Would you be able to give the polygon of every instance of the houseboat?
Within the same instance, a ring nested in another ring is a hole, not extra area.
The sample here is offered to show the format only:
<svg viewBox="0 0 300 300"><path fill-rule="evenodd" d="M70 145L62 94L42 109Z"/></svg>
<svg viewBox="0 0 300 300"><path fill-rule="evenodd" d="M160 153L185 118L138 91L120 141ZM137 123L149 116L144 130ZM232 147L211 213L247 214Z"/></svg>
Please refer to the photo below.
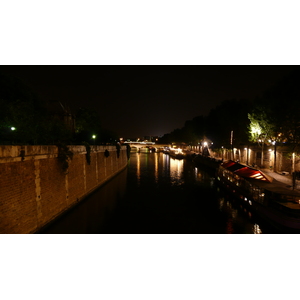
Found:
<svg viewBox="0 0 300 300"><path fill-rule="evenodd" d="M216 173L217 182L226 189L250 210L255 212L274 226L284 232L292 233L295 232L300 233L300 192L295 190L285 184L278 181L259 170L233 161L228 161L221 164L217 169L217 175Z"/></svg>
<svg viewBox="0 0 300 300"><path fill-rule="evenodd" d="M177 159L181 159L185 158L186 154L185 156L185 153L183 153L182 149L178 148L171 148L169 151L169 155L174 158Z"/></svg>

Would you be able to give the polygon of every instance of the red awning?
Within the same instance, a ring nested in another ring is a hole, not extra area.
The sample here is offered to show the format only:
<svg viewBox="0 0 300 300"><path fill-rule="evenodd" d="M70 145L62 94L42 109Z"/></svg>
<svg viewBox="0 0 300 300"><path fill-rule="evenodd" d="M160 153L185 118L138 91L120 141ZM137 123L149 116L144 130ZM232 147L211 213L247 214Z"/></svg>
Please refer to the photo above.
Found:
<svg viewBox="0 0 300 300"><path fill-rule="evenodd" d="M229 161L222 163L222 166L225 168L227 168L231 166L237 164L233 161L229 160Z"/></svg>
<svg viewBox="0 0 300 300"><path fill-rule="evenodd" d="M254 179L263 181L268 182L272 182L273 180L273 178L265 174L261 171L247 166L236 163L232 161L228 161L228 162L222 164L223 167L228 170L239 176L246 178Z"/></svg>
<svg viewBox="0 0 300 300"><path fill-rule="evenodd" d="M260 180L270 182L272 182L273 178L265 174L259 170L253 169L248 167L244 167L244 168L238 170L234 172L236 174L242 177L243 177Z"/></svg>

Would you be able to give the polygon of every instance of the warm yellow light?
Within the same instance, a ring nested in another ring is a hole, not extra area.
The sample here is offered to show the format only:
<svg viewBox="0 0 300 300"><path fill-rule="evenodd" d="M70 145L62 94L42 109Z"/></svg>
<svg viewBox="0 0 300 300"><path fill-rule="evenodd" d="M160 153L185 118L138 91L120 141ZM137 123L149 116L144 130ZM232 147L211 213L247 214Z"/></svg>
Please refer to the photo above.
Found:
<svg viewBox="0 0 300 300"><path fill-rule="evenodd" d="M209 144L206 142L204 142L204 146L207 146Z"/></svg>
<svg viewBox="0 0 300 300"><path fill-rule="evenodd" d="M96 135L93 135L92 138L95 139L96 137Z"/></svg>
<svg viewBox="0 0 300 300"><path fill-rule="evenodd" d="M251 134L258 135L262 134L261 133L261 128L259 124L257 123L252 123L250 126L250 130Z"/></svg>

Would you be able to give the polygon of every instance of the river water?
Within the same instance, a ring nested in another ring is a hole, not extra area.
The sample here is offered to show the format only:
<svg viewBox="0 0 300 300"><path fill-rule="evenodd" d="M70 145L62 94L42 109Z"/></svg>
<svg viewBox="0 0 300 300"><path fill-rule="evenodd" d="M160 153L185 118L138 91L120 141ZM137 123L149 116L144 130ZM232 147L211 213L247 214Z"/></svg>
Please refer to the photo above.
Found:
<svg viewBox="0 0 300 300"><path fill-rule="evenodd" d="M278 233L273 228L248 211L218 188L213 177L203 170L194 166L192 162L185 160L176 160L163 153L150 153L147 149L140 153L132 152L127 169L122 172L42 231L41 233L73 233L77 234L92 233L128 233L149 233L182 234L186 233L201 234L245 234Z"/></svg>

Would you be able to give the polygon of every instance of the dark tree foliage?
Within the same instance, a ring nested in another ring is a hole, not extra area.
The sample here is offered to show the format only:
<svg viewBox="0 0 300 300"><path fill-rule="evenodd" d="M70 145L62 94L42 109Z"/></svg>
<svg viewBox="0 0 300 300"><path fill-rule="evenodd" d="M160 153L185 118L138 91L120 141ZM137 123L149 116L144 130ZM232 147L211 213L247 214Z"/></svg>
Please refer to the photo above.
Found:
<svg viewBox="0 0 300 300"><path fill-rule="evenodd" d="M34 92L29 89L22 81L16 78L0 74L0 144L56 144L59 142L70 143L72 139L72 134L63 121L63 116L53 115L47 108L46 103L37 97Z"/></svg>
<svg viewBox="0 0 300 300"><path fill-rule="evenodd" d="M186 121L184 127L180 129L176 129L172 132L163 136L160 141L164 143L181 142L192 144L197 144L207 137L210 140L214 143L214 147L218 148L222 146L226 147L230 147L230 143L231 131L233 131L234 143L236 146L243 145L248 143L248 131L249 123L248 114L251 109L251 102L246 100L226 100L214 109L212 109L207 117L199 116L196 117L192 120Z"/></svg>
<svg viewBox="0 0 300 300"><path fill-rule="evenodd" d="M266 114L266 118L269 123L274 129L274 139L278 142L286 142L292 144L297 148L300 143L300 120L299 116L300 106L300 70L295 70L286 76L271 88L265 92L261 98L256 101L255 106L259 108Z"/></svg>
<svg viewBox="0 0 300 300"><path fill-rule="evenodd" d="M214 109L211 110L207 118L206 123L206 134L207 138L214 142L214 146L218 148L222 146L230 148L231 133L233 130L233 144L237 146L247 144L248 142L248 132L249 122L248 115L251 105L250 101L244 100L226 100Z"/></svg>
<svg viewBox="0 0 300 300"><path fill-rule="evenodd" d="M59 101L47 102L43 101L37 97L33 91L29 88L19 79L0 74L0 144L56 144L60 143L69 144L80 144L84 142L91 144L108 143L114 144L117 139L117 134L106 129L102 128L99 115L94 110L86 108L79 109L76 115L76 122L75 135L65 119L67 113ZM91 136L96 135L95 141Z"/></svg>
<svg viewBox="0 0 300 300"><path fill-rule="evenodd" d="M99 114L95 110L88 108L83 107L78 110L76 114L76 119L75 140L77 144L83 142L87 142L91 144L109 143L113 144L117 138L117 134L113 132L102 127L101 120ZM91 137L94 135L96 136L95 140Z"/></svg>
<svg viewBox="0 0 300 300"><path fill-rule="evenodd" d="M185 142L189 144L193 144L199 142L203 137L205 133L205 118L202 116L197 116L199 117L195 117L193 120L184 122L186 123L182 130L182 135L184 136L185 140Z"/></svg>
<svg viewBox="0 0 300 300"><path fill-rule="evenodd" d="M184 127L180 129L176 129L170 133L169 134L165 134L160 140L161 143L183 143L192 144L197 143L203 138L205 130L205 119L203 116L199 116L191 120L186 121Z"/></svg>
<svg viewBox="0 0 300 300"><path fill-rule="evenodd" d="M76 130L75 128L76 135L75 137L77 142L85 141L86 142L90 143L94 143L92 136L95 135L96 137L97 142L99 141L101 130L101 125L100 118L96 111L88 108L81 108L77 111L76 116Z"/></svg>
<svg viewBox="0 0 300 300"><path fill-rule="evenodd" d="M23 82L15 78L6 76L0 74L0 135L1 143L24 143L37 144L44 135L46 112L44 104ZM10 130L13 126L16 130Z"/></svg>

